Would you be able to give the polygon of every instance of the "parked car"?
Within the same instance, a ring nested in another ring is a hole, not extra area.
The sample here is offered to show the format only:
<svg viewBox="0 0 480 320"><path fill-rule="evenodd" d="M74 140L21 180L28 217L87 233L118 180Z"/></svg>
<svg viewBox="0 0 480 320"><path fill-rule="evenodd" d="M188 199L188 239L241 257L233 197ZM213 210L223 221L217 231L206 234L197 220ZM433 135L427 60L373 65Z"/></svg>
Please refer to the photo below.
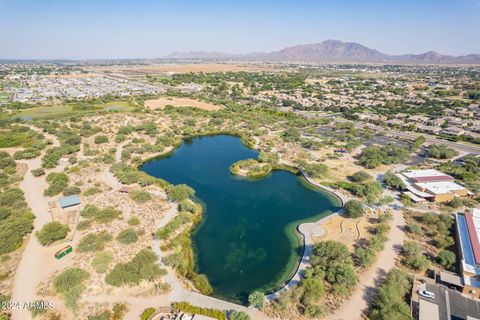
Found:
<svg viewBox="0 0 480 320"><path fill-rule="evenodd" d="M435 298L435 294L432 292L425 290L418 290L418 294L423 297L426 298L430 299L434 299Z"/></svg>

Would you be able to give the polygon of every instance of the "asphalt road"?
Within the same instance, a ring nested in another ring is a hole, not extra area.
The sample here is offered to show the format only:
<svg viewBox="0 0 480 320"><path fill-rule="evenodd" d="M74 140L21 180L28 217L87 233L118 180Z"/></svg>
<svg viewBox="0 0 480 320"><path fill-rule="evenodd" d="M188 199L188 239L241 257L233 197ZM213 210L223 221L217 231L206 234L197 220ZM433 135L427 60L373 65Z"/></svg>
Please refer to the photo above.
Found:
<svg viewBox="0 0 480 320"><path fill-rule="evenodd" d="M403 139L409 139L413 140L420 136L424 136L426 139L426 144L442 144L446 145L455 150L461 153L471 153L480 154L480 145L473 145L459 142L455 142L437 138L431 135L409 132L399 131L394 129L388 128L384 128L380 126L368 123L354 122L354 125L358 128L368 128L376 131L377 132L382 132L389 136L396 137Z"/></svg>

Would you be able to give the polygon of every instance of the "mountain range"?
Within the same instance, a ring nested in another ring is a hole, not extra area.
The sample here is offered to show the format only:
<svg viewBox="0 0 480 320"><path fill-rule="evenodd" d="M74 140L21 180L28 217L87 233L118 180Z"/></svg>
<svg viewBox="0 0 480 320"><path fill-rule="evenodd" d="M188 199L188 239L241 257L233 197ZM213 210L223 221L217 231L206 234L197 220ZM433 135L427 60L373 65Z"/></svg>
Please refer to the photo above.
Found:
<svg viewBox="0 0 480 320"><path fill-rule="evenodd" d="M431 51L420 54L389 55L353 42L344 42L337 40L327 40L320 43L299 45L291 46L277 51L266 53L258 52L247 54L231 54L219 52L207 52L203 51L187 52L175 52L165 56L161 59L195 59L204 60L225 59L277 61L320 62L373 62L396 63L449 64L480 64L480 54L472 54L460 56L444 55Z"/></svg>

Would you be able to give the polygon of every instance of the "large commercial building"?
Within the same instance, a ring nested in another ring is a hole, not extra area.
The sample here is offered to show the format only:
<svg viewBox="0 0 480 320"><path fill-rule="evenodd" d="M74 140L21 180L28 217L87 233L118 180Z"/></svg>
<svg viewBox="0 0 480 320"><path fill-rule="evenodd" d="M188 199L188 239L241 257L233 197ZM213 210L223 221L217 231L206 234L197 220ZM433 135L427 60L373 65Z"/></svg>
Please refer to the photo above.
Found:
<svg viewBox="0 0 480 320"><path fill-rule="evenodd" d="M456 197L464 197L470 194L469 190L455 182L453 177L434 169L428 169L424 170L409 170L396 174L402 180L405 185L407 190L404 194L410 197L415 202L429 201L436 202L447 202L452 200Z"/></svg>
<svg viewBox="0 0 480 320"><path fill-rule="evenodd" d="M460 213L456 214L456 242L460 260L460 273L463 278L464 286L463 292L477 298L480 298L480 226L480 209L471 209L462 214Z"/></svg>

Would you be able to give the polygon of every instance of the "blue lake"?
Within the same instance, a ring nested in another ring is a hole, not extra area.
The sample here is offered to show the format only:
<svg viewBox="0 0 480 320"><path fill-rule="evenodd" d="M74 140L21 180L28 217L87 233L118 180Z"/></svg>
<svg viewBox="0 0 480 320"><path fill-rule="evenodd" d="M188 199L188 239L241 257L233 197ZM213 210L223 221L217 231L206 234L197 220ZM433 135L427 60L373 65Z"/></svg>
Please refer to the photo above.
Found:
<svg viewBox="0 0 480 320"><path fill-rule="evenodd" d="M173 184L187 184L196 190L196 195L204 207L204 215L201 223L193 233L193 242L198 272L207 276L214 290L213 295L232 301L244 302L248 294L256 290L267 292L272 291L282 286L292 275L296 269L303 251L303 242L295 229L300 222L317 220L338 210L340 205L339 200L333 195L327 192L313 187L302 177L286 171L274 171L265 178L256 180L237 177L229 172L229 166L238 160L258 157L258 152L245 147L237 136L218 135L194 138L183 142L181 146L168 155L150 160L142 165L141 170L153 176L164 179Z"/></svg>

